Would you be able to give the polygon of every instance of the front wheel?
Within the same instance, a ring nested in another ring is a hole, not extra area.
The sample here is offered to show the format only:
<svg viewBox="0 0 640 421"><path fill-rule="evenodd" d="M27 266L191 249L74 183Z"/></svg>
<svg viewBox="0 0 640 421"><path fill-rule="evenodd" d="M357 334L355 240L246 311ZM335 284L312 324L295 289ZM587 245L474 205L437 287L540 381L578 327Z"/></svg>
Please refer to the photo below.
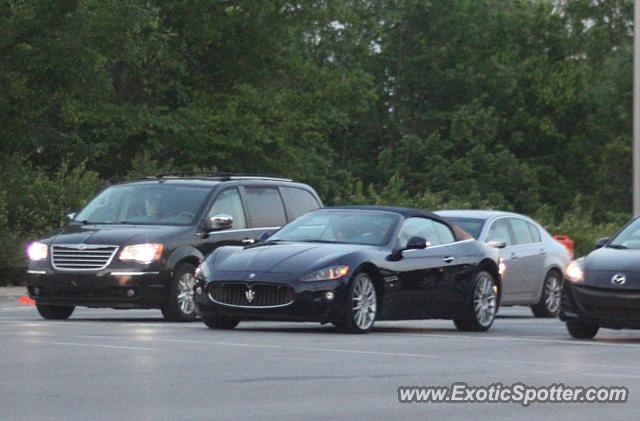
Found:
<svg viewBox="0 0 640 421"><path fill-rule="evenodd" d="M481 271L474 277L474 285L467 315L463 318L455 319L454 323L457 329L461 331L487 331L491 326L495 318L497 312L498 288L492 275L485 271Z"/></svg>
<svg viewBox="0 0 640 421"><path fill-rule="evenodd" d="M334 324L339 329L348 333L366 333L371 330L374 324L377 313L377 296L375 287L370 275L364 272L356 275L352 282L348 293L346 310L343 321Z"/></svg>
<svg viewBox="0 0 640 421"><path fill-rule="evenodd" d="M176 322L187 322L195 320L197 315L194 297L195 269L193 265L186 263L178 266L170 283L168 301L161 309L162 313L166 320Z"/></svg>
<svg viewBox="0 0 640 421"><path fill-rule="evenodd" d="M580 339L591 339L595 337L599 329L599 326L577 321L571 321L566 323L567 329L569 333L573 338Z"/></svg>
<svg viewBox="0 0 640 421"><path fill-rule="evenodd" d="M74 306L64 306L48 305L36 303L36 307L38 312L44 319L55 320L65 320L69 318L73 312L75 308Z"/></svg>
<svg viewBox="0 0 640 421"><path fill-rule="evenodd" d="M550 271L545 278L542 294L538 303L531 307L534 316L538 318L550 318L555 317L559 314L562 286L562 279L560 274L555 271Z"/></svg>

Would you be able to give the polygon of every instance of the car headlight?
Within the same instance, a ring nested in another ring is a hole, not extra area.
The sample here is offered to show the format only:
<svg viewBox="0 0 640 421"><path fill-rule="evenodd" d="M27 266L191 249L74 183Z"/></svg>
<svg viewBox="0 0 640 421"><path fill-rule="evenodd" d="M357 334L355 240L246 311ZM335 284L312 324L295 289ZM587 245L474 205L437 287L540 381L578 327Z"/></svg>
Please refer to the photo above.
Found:
<svg viewBox="0 0 640 421"><path fill-rule="evenodd" d="M345 276L349 271L349 267L345 265L338 265L336 266L331 266L306 275L300 279L304 282L308 282L328 280L334 280L339 279Z"/></svg>
<svg viewBox="0 0 640 421"><path fill-rule="evenodd" d="M135 261L143 263L148 263L160 259L163 249L163 244L148 243L146 244L141 244L125 246L120 255L120 260L125 261Z"/></svg>
<svg viewBox="0 0 640 421"><path fill-rule="evenodd" d="M31 242L27 247L27 254L30 260L32 261L45 260L48 256L48 247L46 244L39 242Z"/></svg>
<svg viewBox="0 0 640 421"><path fill-rule="evenodd" d="M565 268L565 274L566 278L573 282L582 282L584 279L584 272L582 262L579 260L574 260Z"/></svg>

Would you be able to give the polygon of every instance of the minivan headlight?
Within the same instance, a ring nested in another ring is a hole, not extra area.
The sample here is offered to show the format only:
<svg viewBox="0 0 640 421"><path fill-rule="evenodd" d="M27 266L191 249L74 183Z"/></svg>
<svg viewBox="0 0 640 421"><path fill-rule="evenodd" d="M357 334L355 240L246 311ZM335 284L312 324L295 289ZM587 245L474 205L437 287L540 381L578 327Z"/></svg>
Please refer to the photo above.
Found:
<svg viewBox="0 0 640 421"><path fill-rule="evenodd" d="M580 260L574 260L565 268L565 274L566 278L575 283L582 282L584 279L584 271L582 263Z"/></svg>
<svg viewBox="0 0 640 421"><path fill-rule="evenodd" d="M30 260L32 261L45 260L48 256L48 246L45 244L37 241L30 243L27 247L27 254Z"/></svg>
<svg viewBox="0 0 640 421"><path fill-rule="evenodd" d="M163 249L163 244L148 243L142 244L132 245L124 247L120 255L120 260L125 261L135 261L143 263L148 263L160 259Z"/></svg>
<svg viewBox="0 0 640 421"><path fill-rule="evenodd" d="M341 278L346 275L349 271L349 267L345 265L339 265L335 266L331 266L311 273L302 277L300 281L307 282L319 281L328 280L335 280Z"/></svg>

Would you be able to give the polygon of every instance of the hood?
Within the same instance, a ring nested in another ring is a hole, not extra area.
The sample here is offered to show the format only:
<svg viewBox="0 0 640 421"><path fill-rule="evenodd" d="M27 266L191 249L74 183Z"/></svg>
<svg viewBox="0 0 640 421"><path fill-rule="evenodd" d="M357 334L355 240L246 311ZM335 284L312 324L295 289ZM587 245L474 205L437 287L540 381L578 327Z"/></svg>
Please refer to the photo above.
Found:
<svg viewBox="0 0 640 421"><path fill-rule="evenodd" d="M584 263L585 276L584 285L602 288L625 290L636 290L640 289L640 250L625 249L602 248L592 252L585 258ZM616 275L623 275L626 279L625 283L621 285L613 284L612 279Z"/></svg>
<svg viewBox="0 0 640 421"><path fill-rule="evenodd" d="M119 225L67 225L62 232L55 236L52 243L53 245L66 244L87 244L116 245L137 244L149 242L161 242L169 236L175 235L188 228L183 226L162 226L140 225Z"/></svg>
<svg viewBox="0 0 640 421"><path fill-rule="evenodd" d="M291 273L303 273L319 269L332 264L339 258L362 249L363 245L333 244L298 243L285 243L283 244L265 244L239 250L229 255L221 261L217 261L213 269L217 271L232 272L268 272Z"/></svg>

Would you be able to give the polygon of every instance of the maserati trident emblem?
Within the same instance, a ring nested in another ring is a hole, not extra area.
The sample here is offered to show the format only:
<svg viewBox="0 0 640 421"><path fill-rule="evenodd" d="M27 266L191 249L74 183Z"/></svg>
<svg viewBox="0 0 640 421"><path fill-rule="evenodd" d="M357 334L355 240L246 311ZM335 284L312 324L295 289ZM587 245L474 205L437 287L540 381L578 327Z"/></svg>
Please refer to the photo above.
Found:
<svg viewBox="0 0 640 421"><path fill-rule="evenodd" d="M255 291L250 288L245 293L245 297L248 303L250 303L254 300L255 296Z"/></svg>
<svg viewBox="0 0 640 421"><path fill-rule="evenodd" d="M77 247L78 250L84 250L88 247L84 244L79 244Z"/></svg>
<svg viewBox="0 0 640 421"><path fill-rule="evenodd" d="M615 274L611 279L611 283L615 285L621 285L625 284L626 280L626 279L625 275L621 274Z"/></svg>

